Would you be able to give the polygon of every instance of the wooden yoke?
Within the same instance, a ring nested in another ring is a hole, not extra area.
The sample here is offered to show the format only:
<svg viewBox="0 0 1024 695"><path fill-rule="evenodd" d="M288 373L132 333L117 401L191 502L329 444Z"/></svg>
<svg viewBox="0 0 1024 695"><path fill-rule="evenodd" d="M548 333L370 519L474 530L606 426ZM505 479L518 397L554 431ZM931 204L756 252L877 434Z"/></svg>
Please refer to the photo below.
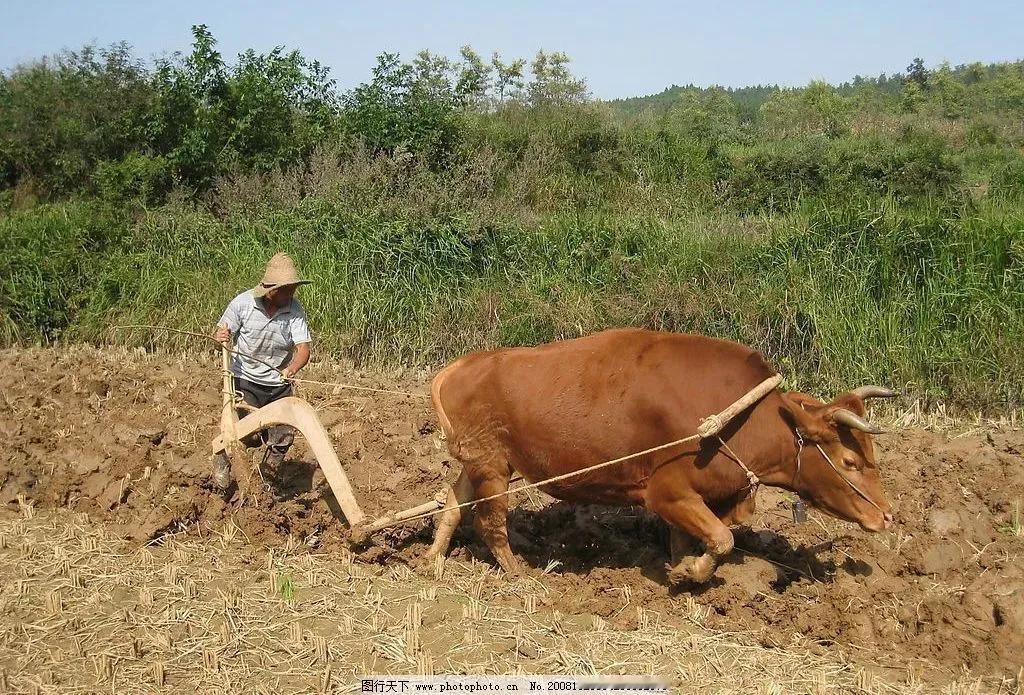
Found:
<svg viewBox="0 0 1024 695"><path fill-rule="evenodd" d="M312 406L304 400L293 396L280 399L254 411L239 420L235 416L232 421L226 413L222 418L222 434L212 441L212 447L215 454L226 449L251 434L276 425L288 425L298 430L305 438L325 475L338 503L351 527L363 522L364 516L356 501L350 484L331 443L327 433Z"/></svg>

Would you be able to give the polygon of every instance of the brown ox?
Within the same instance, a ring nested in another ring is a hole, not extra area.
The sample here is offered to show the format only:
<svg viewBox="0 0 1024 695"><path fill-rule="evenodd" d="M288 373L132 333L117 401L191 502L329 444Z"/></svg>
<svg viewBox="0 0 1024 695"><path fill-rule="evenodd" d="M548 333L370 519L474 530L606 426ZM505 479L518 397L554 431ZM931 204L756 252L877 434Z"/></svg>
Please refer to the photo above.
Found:
<svg viewBox="0 0 1024 695"><path fill-rule="evenodd" d="M622 329L535 347L472 353L447 366L433 381L431 395L452 456L463 464L463 471L448 496L428 558L446 553L462 512L455 505L507 491L514 470L530 481L542 480L670 442L694 433L702 418L722 410L775 372L758 353L735 343L693 335ZM863 387L824 404L804 394L774 391L736 418L720 433L724 442L765 484L791 490L819 509L875 532L892 523L891 507L882 492L870 434L879 432L863 420L865 397L895 395L877 387ZM713 438L691 442L541 487L545 492L561 500L616 505L641 505L663 518L673 531L670 581L708 581L719 559L734 548L730 526L748 519L755 508L744 471ZM504 570L515 573L518 565L507 540L507 496L476 505L475 526ZM679 561L681 551L693 537L704 543L705 555Z"/></svg>

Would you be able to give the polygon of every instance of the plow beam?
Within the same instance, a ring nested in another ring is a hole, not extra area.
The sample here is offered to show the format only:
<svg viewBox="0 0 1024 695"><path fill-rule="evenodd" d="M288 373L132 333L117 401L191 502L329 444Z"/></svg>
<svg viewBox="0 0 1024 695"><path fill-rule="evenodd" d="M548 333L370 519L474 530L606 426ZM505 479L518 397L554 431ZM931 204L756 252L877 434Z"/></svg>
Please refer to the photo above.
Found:
<svg viewBox="0 0 1024 695"><path fill-rule="evenodd" d="M398 524L407 519L444 508L447 490L445 488L435 499L412 508L381 517L373 522L352 529L352 541L356 543L365 542L373 533Z"/></svg>
<svg viewBox="0 0 1024 695"><path fill-rule="evenodd" d="M298 430L306 440L325 476L350 527L356 526L364 522L364 516L356 501L350 484L331 443L327 433L312 406L301 398L291 396L276 401L254 411L234 423L234 443L249 435L276 425L288 425ZM212 441L213 453L218 453L235 444L223 433Z"/></svg>
<svg viewBox="0 0 1024 695"><path fill-rule="evenodd" d="M383 516L370 523L352 529L351 539L355 543L363 543L373 534L384 529L398 525L407 520L421 517L421 515L429 515L445 507L448 496L452 486L446 486L433 499L418 506ZM515 474L510 479L510 483L518 481L523 479L521 475Z"/></svg>

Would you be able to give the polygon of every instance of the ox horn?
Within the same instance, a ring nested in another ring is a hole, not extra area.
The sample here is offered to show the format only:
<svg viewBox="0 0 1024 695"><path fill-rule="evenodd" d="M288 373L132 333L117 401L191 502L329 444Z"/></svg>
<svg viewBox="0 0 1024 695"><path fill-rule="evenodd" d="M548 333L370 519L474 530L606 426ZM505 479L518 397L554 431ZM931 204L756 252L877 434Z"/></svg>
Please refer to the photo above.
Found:
<svg viewBox="0 0 1024 695"><path fill-rule="evenodd" d="M832 420L836 423L871 434L883 434L885 431L866 421L848 409L840 408L833 413Z"/></svg>
<svg viewBox="0 0 1024 695"><path fill-rule="evenodd" d="M851 393L857 396L863 400L874 398L892 398L899 395L897 392L885 387L874 385L866 385L854 389Z"/></svg>

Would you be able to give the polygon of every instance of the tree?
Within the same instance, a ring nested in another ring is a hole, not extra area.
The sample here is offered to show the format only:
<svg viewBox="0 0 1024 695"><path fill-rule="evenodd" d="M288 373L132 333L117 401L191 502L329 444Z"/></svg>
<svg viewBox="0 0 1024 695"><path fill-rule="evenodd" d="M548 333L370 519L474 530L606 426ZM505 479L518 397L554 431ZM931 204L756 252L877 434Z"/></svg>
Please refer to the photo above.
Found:
<svg viewBox="0 0 1024 695"><path fill-rule="evenodd" d="M849 125L850 101L838 94L831 85L821 81L814 81L801 90L779 90L760 108L761 126L770 132L785 136L791 134L821 134L830 137L837 137L847 132Z"/></svg>
<svg viewBox="0 0 1024 695"><path fill-rule="evenodd" d="M712 143L733 140L739 132L739 117L736 105L723 89L716 88L705 90L692 89L681 93L676 103L663 118L663 127L668 131L689 139Z"/></svg>
<svg viewBox="0 0 1024 695"><path fill-rule="evenodd" d="M924 90L916 81L908 81L904 87L900 102L901 111L905 113L916 113L926 101Z"/></svg>
<svg viewBox="0 0 1024 695"><path fill-rule="evenodd" d="M571 59L562 52L547 53L542 50L538 52L531 65L533 79L527 87L529 101L532 106L545 106L584 103L588 97L585 81L572 75L568 68Z"/></svg>
<svg viewBox="0 0 1024 695"><path fill-rule="evenodd" d="M458 75L454 91L468 103L480 104L484 102L491 85L491 74L494 66L485 63L481 56L467 45L460 48L460 54L462 61L458 68Z"/></svg>
<svg viewBox="0 0 1024 695"><path fill-rule="evenodd" d="M196 190L203 190L217 175L234 169L265 171L300 161L333 130L339 107L327 69L315 61L309 62L297 51L285 52L281 46L263 55L250 50L239 55L235 67L227 66L216 47L216 41L205 24L193 26L194 43L190 55L159 61L153 80L156 96L150 124L152 150L166 158L176 180Z"/></svg>
<svg viewBox="0 0 1024 695"><path fill-rule="evenodd" d="M506 98L518 98L524 86L523 72L527 62L523 59L518 59L506 64L500 59L500 55L496 52L492 55L491 64L495 72L494 87L497 93L497 102L499 106L504 103Z"/></svg>
<svg viewBox="0 0 1024 695"><path fill-rule="evenodd" d="M21 180L30 181L44 193L60 194L91 187L91 173L100 161L123 158L129 152L145 148L147 113L152 95L144 67L132 57L129 45L121 43L105 48L87 46L76 52L67 52L15 68L10 75L0 76L0 182L12 185Z"/></svg>
<svg viewBox="0 0 1024 695"><path fill-rule="evenodd" d="M1024 61L1016 63L992 66L992 75L980 85L982 94L988 108L1011 113L1020 119L1024 114Z"/></svg>
<svg viewBox="0 0 1024 695"><path fill-rule="evenodd" d="M940 68L931 74L929 82L931 95L937 104L943 116L950 119L957 119L966 115L966 87L953 74L948 63L943 63Z"/></svg>
<svg viewBox="0 0 1024 695"><path fill-rule="evenodd" d="M467 100L456 88L452 64L444 58L422 51L412 64L402 62L397 54L387 53L380 55L371 80L356 87L343 97L345 129L350 135L361 140L374 150L388 153L403 147L437 161L452 153L460 137L459 115Z"/></svg>
<svg viewBox="0 0 1024 695"><path fill-rule="evenodd" d="M970 86L979 83L985 78L986 74L985 66L978 62L974 62L957 70L963 74L963 81L965 85Z"/></svg>
<svg viewBox="0 0 1024 695"><path fill-rule="evenodd" d="M838 137L846 133L849 128L849 103L828 83L818 80L810 83L801 93L802 116L811 127L832 138Z"/></svg>
<svg viewBox="0 0 1024 695"><path fill-rule="evenodd" d="M906 69L906 78L908 82L916 83L921 90L926 90L928 81L928 72L925 67L924 62L920 57L915 57Z"/></svg>

